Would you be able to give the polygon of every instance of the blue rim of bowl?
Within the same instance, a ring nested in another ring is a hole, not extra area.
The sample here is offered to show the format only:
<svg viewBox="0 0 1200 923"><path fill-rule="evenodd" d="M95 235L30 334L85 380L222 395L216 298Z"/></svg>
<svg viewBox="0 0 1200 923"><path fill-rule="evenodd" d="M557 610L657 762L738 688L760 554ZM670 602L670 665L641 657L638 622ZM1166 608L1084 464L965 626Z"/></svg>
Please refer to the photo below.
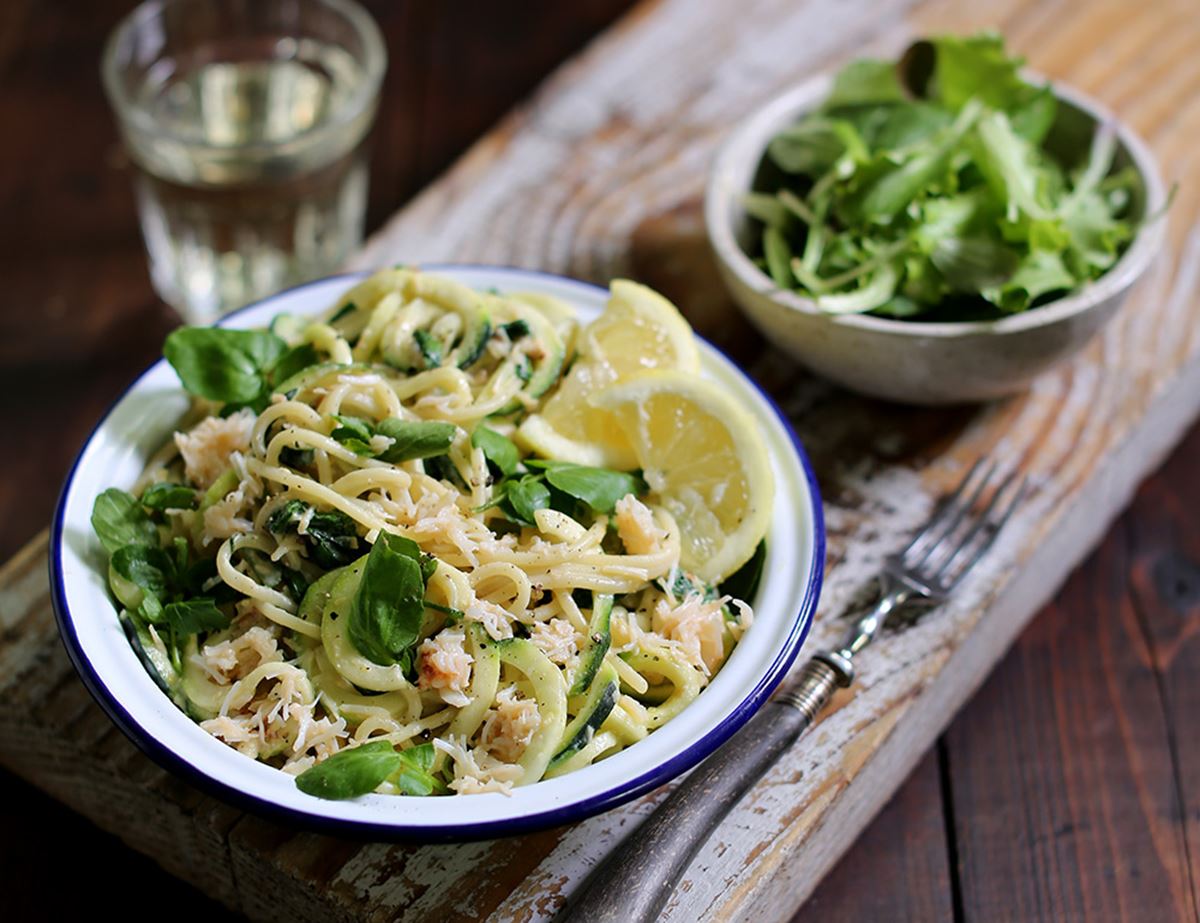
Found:
<svg viewBox="0 0 1200 923"><path fill-rule="evenodd" d="M91 695L125 735L156 763L203 791L237 807L288 826L335 836L398 842L458 842L519 835L579 821L624 804L668 782L710 756L758 711L787 673L797 657L811 628L823 581L826 537L822 502L814 470L791 423L770 395L754 380L738 370L772 409L788 436L802 468L811 500L814 566L789 633L774 661L728 716L688 748L642 774L603 793L569 805L509 819L432 827L400 824L381 824L317 815L248 794L216 778L179 755L144 729L104 684L82 649L66 604L62 559L65 508L81 458L115 409L152 369L165 360L159 359L141 372L113 401L84 442L64 481L52 522L49 567L52 603L58 628L69 657ZM552 273L509 266L455 263L421 263L421 270L437 272L483 270L547 278L594 293L608 293L600 286ZM290 287L223 316L219 324L278 297L338 278L363 278L369 271L335 274ZM712 347L723 359L738 368L718 347Z"/></svg>

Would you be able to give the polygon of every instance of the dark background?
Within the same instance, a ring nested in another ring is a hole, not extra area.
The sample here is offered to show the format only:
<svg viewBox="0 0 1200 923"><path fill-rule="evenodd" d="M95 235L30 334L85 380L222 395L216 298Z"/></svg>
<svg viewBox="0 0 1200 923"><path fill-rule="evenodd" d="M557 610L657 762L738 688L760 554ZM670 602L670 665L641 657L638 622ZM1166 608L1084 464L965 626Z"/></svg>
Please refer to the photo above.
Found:
<svg viewBox="0 0 1200 923"><path fill-rule="evenodd" d="M800 913L799 921L862 920L1170 919L1181 906L1196 918L1200 849L1200 639L1200 533L1192 526L1199 496L1200 435L1193 432L1018 643L892 801ZM5 0L0 5L0 347L0 447L7 475L0 483L0 559L6 559L47 524L62 477L97 417L134 374L157 356L163 336L178 321L149 289L128 171L98 79L101 44L131 2L53 3ZM539 0L523 3L367 1L387 36L390 62L374 143L369 230L378 226L558 65L632 4L626 0ZM6 920L44 919L115 913L213 921L232 916L21 780L0 771L0 879Z"/></svg>

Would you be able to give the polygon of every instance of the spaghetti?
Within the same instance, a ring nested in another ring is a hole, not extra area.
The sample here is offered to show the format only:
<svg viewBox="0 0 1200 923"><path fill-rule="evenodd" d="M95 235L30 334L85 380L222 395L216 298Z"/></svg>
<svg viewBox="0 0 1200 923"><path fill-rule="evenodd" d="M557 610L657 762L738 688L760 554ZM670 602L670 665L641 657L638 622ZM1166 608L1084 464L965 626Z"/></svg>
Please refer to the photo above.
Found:
<svg viewBox="0 0 1200 923"><path fill-rule="evenodd" d="M750 609L681 570L677 525L637 475L533 458L511 441L515 423L551 393L569 365L578 331L570 307L545 296L501 296L411 269L380 271L347 291L322 320L278 317L269 331L180 330L164 351L196 399L192 413L128 495L113 488L98 498L92 522L110 555L110 584L135 648L175 701L214 738L309 782L312 793L341 798L370 791L415 794L503 791L582 768L639 741L688 706L719 669L750 620ZM355 750L381 758L355 766L343 757Z"/></svg>

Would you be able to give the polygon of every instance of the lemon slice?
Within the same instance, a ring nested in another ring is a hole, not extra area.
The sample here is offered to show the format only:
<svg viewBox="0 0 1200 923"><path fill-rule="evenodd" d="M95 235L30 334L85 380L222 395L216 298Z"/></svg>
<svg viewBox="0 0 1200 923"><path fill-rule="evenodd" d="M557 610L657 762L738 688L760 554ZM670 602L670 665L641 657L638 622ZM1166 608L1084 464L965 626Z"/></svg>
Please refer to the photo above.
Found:
<svg viewBox="0 0 1200 923"><path fill-rule="evenodd" d="M750 559L768 527L774 496L774 480L767 450L755 419L717 383L678 371L650 371L594 394L592 403L611 414L625 434L657 502L672 514L681 532L681 565L707 582L717 584Z"/></svg>
<svg viewBox="0 0 1200 923"><path fill-rule="evenodd" d="M538 413L526 418L517 431L517 440L528 450L545 457L601 467L629 469L637 466L636 456L623 431L607 412L589 404L590 395L648 369L677 369L695 374L699 368L699 358L691 328L670 301L647 287L627 280L614 280L610 287L610 298L603 313L579 333L577 358L566 377Z"/></svg>

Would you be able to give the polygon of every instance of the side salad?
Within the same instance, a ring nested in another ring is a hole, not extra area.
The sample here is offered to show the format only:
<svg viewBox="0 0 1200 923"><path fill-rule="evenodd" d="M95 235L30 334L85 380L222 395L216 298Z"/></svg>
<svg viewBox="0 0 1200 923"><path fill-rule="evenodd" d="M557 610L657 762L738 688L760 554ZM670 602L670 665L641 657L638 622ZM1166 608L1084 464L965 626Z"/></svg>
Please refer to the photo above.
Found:
<svg viewBox="0 0 1200 923"><path fill-rule="evenodd" d="M1114 169L1116 138L1112 125L1100 124L1070 162L1063 162L1045 148L1060 106L1051 88L1025 79L1020 71L1023 60L1008 53L1000 36L989 33L967 37L943 36L916 43L897 62L865 59L850 63L837 74L826 102L771 139L745 207L761 231L750 254L779 288L799 292L830 313L867 313L901 319L954 321L992 318L1028 310L1096 279L1112 266L1135 235L1139 221L1133 214L1141 182L1133 167Z"/></svg>

